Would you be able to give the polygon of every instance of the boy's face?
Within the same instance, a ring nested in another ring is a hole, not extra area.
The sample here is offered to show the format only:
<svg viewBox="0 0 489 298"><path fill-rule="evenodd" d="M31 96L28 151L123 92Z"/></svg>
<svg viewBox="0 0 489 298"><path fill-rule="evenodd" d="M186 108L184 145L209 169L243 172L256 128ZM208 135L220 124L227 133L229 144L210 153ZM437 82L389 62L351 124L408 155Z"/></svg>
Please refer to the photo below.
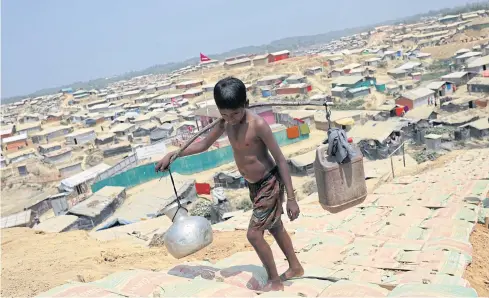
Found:
<svg viewBox="0 0 489 298"><path fill-rule="evenodd" d="M244 106L243 108L233 109L219 109L219 111L222 117L225 121L231 125L235 125L240 123L243 118L245 114L245 110Z"/></svg>

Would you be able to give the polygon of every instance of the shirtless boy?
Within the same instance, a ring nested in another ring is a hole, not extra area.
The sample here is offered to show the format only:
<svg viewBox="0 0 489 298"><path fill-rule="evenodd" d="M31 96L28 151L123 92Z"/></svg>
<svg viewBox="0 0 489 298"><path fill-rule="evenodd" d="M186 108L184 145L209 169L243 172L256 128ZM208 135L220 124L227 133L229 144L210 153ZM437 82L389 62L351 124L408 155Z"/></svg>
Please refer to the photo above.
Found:
<svg viewBox="0 0 489 298"><path fill-rule="evenodd" d="M219 81L214 88L214 95L215 101L223 120L209 132L205 139L189 146L180 156L186 156L206 151L225 131L232 147L236 164L240 172L248 183L251 198L253 205L253 211L246 237L254 248L265 268L269 276L268 290L283 290L282 281L303 275L304 271L296 255L290 238L283 225L281 218L284 195L284 188L287 195L287 214L291 221L298 218L300 211L295 197L291 178L285 158L275 139L270 127L263 119L249 110L245 84L237 78L228 77ZM271 249L264 237L264 230L269 230L288 260L289 269L279 277ZM169 152L156 166L156 171L163 171L167 169L170 159L176 152Z"/></svg>

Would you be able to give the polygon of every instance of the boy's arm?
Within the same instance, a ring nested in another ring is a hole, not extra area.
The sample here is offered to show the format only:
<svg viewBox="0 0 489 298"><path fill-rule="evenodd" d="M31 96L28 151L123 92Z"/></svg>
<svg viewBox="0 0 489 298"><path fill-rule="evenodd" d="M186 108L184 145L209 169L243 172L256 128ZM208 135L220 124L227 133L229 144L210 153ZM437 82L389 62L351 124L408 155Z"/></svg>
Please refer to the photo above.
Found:
<svg viewBox="0 0 489 298"><path fill-rule="evenodd" d="M262 119L257 120L257 133L268 149L272 155L279 169L279 172L285 186L286 191L288 199L295 199L294 191L291 177L289 171L287 162L275 138L269 125Z"/></svg>
<svg viewBox="0 0 489 298"><path fill-rule="evenodd" d="M219 124L212 128L208 135L205 138L199 142L193 143L183 151L180 155L180 157L191 155L203 152L210 148L211 145L224 133L225 129L225 124L224 120L221 119Z"/></svg>

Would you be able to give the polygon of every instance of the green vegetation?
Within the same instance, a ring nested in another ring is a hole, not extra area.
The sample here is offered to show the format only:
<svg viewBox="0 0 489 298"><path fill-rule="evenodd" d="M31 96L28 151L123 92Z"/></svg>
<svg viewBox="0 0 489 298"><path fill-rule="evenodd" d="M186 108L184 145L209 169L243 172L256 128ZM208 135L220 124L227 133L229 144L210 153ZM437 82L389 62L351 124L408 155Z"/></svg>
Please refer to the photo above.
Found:
<svg viewBox="0 0 489 298"><path fill-rule="evenodd" d="M333 107L334 110L356 110L365 109L363 108L364 100L362 99L359 99L355 100L350 100L346 102L336 103L335 104Z"/></svg>
<svg viewBox="0 0 489 298"><path fill-rule="evenodd" d="M425 133L428 134L433 134L442 135L448 133L452 133L456 130L455 129L454 127L446 126L434 126L436 127L431 127L426 129Z"/></svg>
<svg viewBox="0 0 489 298"><path fill-rule="evenodd" d="M437 159L440 155L439 153L433 152L420 151L413 154L413 159L415 159L418 164L421 163L428 161L433 161Z"/></svg>

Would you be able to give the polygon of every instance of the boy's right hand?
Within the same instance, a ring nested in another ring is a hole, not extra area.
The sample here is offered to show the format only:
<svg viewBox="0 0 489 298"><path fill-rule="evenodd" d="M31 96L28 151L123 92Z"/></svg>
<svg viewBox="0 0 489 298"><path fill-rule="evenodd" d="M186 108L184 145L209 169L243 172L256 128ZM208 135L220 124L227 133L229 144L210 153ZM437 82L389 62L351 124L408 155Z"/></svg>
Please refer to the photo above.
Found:
<svg viewBox="0 0 489 298"><path fill-rule="evenodd" d="M155 169L156 173L157 172L161 171L162 172L167 170L169 166L171 158L175 153L176 152L171 152L167 154L156 164Z"/></svg>

